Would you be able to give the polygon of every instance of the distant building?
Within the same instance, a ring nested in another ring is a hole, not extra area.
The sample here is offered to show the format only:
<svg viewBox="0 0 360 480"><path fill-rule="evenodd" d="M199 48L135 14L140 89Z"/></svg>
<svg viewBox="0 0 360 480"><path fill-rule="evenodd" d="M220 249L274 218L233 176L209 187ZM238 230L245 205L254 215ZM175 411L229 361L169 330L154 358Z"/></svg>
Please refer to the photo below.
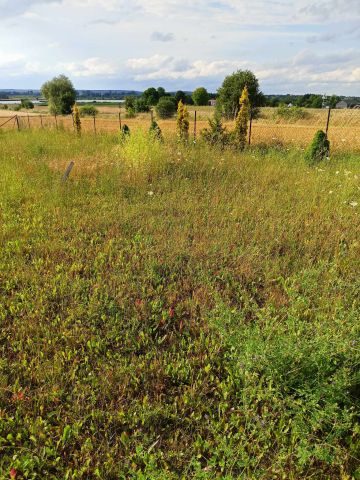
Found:
<svg viewBox="0 0 360 480"><path fill-rule="evenodd" d="M337 103L335 108L338 109L346 109L348 108L348 104L347 102L342 100Z"/></svg>
<svg viewBox="0 0 360 480"><path fill-rule="evenodd" d="M211 99L210 101L209 99L208 105L214 107L216 106L216 99Z"/></svg>

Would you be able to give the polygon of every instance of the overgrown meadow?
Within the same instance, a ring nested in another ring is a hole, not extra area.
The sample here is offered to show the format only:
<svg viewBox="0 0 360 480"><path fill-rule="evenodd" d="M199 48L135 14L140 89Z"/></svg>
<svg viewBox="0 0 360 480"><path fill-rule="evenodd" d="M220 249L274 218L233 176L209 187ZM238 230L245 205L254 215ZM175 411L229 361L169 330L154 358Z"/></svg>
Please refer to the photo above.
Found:
<svg viewBox="0 0 360 480"><path fill-rule="evenodd" d="M359 402L360 398L359 348L360 278L360 169L358 156L341 154L313 169L305 165L303 151L259 148L238 153L199 145L180 146L168 140L163 144L138 132L122 143L117 135L81 136L66 132L26 131L0 133L0 353L0 479L68 479L254 479L335 479L348 480L360 478ZM62 174L71 159L76 163L67 183L61 183Z"/></svg>

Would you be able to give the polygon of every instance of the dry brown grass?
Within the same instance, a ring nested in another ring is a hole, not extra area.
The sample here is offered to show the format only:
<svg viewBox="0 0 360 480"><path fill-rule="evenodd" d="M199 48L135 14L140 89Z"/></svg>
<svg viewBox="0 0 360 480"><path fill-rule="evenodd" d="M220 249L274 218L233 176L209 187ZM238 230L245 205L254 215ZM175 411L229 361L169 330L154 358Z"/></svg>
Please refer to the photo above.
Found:
<svg viewBox="0 0 360 480"><path fill-rule="evenodd" d="M306 118L291 122L276 117L274 108L262 108L260 118L253 121L252 132L252 144L257 144L294 146L304 148L308 145L317 130L326 128L328 110L306 109L307 114ZM333 150L347 150L356 151L360 150L360 110L332 110L329 131L329 137ZM18 114L21 128L28 128L30 123L31 128L41 128L41 117L43 128L56 128L55 117L49 115L47 107L40 106L32 112L17 112L0 110L0 124L8 118ZM97 105L99 112L96 122L96 129L97 133L119 131L119 110L117 105L111 106L105 106ZM189 107L190 117L190 132L193 136L194 126L194 111L197 110L197 134L208 125L207 119L214 113L214 107ZM135 118L126 119L124 108L121 112L122 124L126 123L131 130L139 130L146 131L150 124L150 114L146 113L139 115ZM157 120L165 135L175 134L176 128L175 118L170 120ZM58 128L73 129L72 118L68 117L57 117ZM82 131L94 131L93 118L82 118ZM16 128L15 120L10 122L2 128L9 129ZM233 127L233 122L224 122L230 131Z"/></svg>

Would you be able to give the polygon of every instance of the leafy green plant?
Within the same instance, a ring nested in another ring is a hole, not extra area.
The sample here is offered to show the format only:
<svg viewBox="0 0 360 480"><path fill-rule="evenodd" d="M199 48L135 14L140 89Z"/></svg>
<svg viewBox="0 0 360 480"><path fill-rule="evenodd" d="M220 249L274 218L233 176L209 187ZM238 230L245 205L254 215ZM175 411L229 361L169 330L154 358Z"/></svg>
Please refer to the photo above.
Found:
<svg viewBox="0 0 360 480"><path fill-rule="evenodd" d="M26 98L22 99L21 100L21 108L30 109L34 109L34 103L28 99Z"/></svg>
<svg viewBox="0 0 360 480"><path fill-rule="evenodd" d="M80 110L80 116L82 117L89 116L94 117L98 115L99 114L99 110L94 106L90 105L85 105L81 107L80 106L79 112Z"/></svg>
<svg viewBox="0 0 360 480"><path fill-rule="evenodd" d="M209 127L201 131L201 135L205 142L213 146L217 146L223 149L224 148L231 143L231 136L222 122L221 116L219 114L215 114L213 117L208 119Z"/></svg>
<svg viewBox="0 0 360 480"><path fill-rule="evenodd" d="M93 479L254 479L348 480L359 476L359 415L360 411L359 288L360 248L358 240L358 156L334 154L331 164L321 171L309 170L299 150L218 150L200 142L190 147L171 139L163 144L147 133L136 130L121 143L118 134L74 134L64 130L1 131L0 228L0 478ZM71 159L75 162L74 170L65 185L60 180Z"/></svg>
<svg viewBox="0 0 360 480"><path fill-rule="evenodd" d="M283 119L289 122L293 121L294 122L298 120L307 118L309 117L309 113L304 110L300 107L296 106L288 106L284 104L281 104L276 110L275 114L275 118L282 119Z"/></svg>
<svg viewBox="0 0 360 480"><path fill-rule="evenodd" d="M330 143L325 133L321 130L318 130L315 135L305 154L305 159L308 164L312 166L317 164L325 159L329 158L330 152Z"/></svg>
<svg viewBox="0 0 360 480"><path fill-rule="evenodd" d="M155 108L157 116L162 119L172 118L174 115L176 111L176 104L174 98L168 97L161 97Z"/></svg>

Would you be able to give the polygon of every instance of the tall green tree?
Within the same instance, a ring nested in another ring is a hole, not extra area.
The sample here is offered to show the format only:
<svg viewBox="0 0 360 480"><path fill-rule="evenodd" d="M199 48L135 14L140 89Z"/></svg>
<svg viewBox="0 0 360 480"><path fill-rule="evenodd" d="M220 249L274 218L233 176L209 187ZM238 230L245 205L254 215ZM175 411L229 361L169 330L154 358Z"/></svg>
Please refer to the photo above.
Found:
<svg viewBox="0 0 360 480"><path fill-rule="evenodd" d="M162 97L166 96L166 92L164 88L162 87L158 87L157 90L159 100Z"/></svg>
<svg viewBox="0 0 360 480"><path fill-rule="evenodd" d="M186 103L186 93L183 91L182 90L178 90L175 94L175 99L177 103L178 104L181 100L184 103Z"/></svg>
<svg viewBox="0 0 360 480"><path fill-rule="evenodd" d="M258 80L254 74L254 73L248 70L238 70L238 71L226 77L223 82L222 86L218 89L217 104L217 109L226 119L233 119L237 116L240 106L240 98L243 90L246 85L248 89L249 99L252 109L251 114L254 119L259 113L259 107L264 105L265 101L265 97L260 90Z"/></svg>
<svg viewBox="0 0 360 480"><path fill-rule="evenodd" d="M72 83L69 78L64 75L60 75L50 80L43 84L41 88L41 92L48 102L51 114L72 114L72 108L75 103L76 99L76 92Z"/></svg>
<svg viewBox="0 0 360 480"><path fill-rule="evenodd" d="M208 105L209 98L210 98L208 93L206 89L203 87L199 87L193 92L192 97L193 100L195 105L201 106Z"/></svg>
<svg viewBox="0 0 360 480"><path fill-rule="evenodd" d="M156 106L159 100L159 95L158 91L153 87L150 87L143 92L142 96L148 106Z"/></svg>

